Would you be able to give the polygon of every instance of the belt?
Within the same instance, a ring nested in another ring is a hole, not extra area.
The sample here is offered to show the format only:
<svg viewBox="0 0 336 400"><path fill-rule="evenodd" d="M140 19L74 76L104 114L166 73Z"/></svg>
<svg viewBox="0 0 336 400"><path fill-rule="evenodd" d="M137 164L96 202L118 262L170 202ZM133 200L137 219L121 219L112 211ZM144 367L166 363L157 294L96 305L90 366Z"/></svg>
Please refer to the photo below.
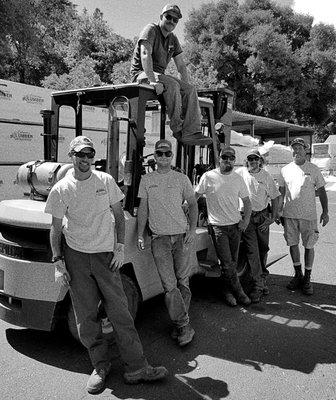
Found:
<svg viewBox="0 0 336 400"><path fill-rule="evenodd" d="M267 207L266 208L260 211L252 211L251 216L255 216L262 213L266 212L268 210Z"/></svg>

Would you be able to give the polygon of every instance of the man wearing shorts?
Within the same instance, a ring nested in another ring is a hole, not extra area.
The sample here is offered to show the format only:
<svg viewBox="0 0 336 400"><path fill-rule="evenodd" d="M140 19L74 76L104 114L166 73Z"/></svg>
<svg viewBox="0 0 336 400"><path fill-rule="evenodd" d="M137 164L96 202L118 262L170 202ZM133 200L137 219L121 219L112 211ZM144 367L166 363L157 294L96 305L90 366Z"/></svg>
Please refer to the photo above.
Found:
<svg viewBox="0 0 336 400"><path fill-rule="evenodd" d="M289 246L295 272L294 276L287 286L289 290L301 289L304 294L309 295L313 295L313 287L310 280L314 259L314 247L317 242L318 238L317 216L315 194L319 197L322 208L322 213L320 217L320 223L324 226L328 223L329 219L328 212L328 201L325 189L325 181L318 167L305 159L308 146L302 138L297 138L292 141L291 145L293 154L293 161L281 169L279 180L279 189L281 194L279 204L279 213L283 212L284 222L284 235L288 246ZM300 258L299 242L300 236L305 249L304 256L305 271L303 276Z"/></svg>

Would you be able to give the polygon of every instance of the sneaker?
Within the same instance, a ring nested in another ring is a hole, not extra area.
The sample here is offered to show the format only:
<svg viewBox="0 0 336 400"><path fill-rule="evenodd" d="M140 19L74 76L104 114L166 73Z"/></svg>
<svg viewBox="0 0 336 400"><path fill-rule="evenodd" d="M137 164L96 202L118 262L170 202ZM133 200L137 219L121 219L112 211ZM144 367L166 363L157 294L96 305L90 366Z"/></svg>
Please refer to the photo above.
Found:
<svg viewBox="0 0 336 400"><path fill-rule="evenodd" d="M193 339L195 332L193 328L192 328L190 324L180 328L178 338L177 338L179 346L184 346L191 342Z"/></svg>
<svg viewBox="0 0 336 400"><path fill-rule="evenodd" d="M237 302L242 305L246 306L251 304L251 299L244 293L239 293L239 295L237 297Z"/></svg>
<svg viewBox="0 0 336 400"><path fill-rule="evenodd" d="M225 291L223 291L223 296L224 300L228 306L233 307L237 306L237 302L236 299L231 292Z"/></svg>
<svg viewBox="0 0 336 400"><path fill-rule="evenodd" d="M308 295L313 295L314 291L313 290L313 286L309 279L308 281L307 279L307 281L303 280L302 290L303 294Z"/></svg>
<svg viewBox="0 0 336 400"><path fill-rule="evenodd" d="M262 291L263 290L255 288L249 293L249 297L252 303L259 303L261 299Z"/></svg>
<svg viewBox="0 0 336 400"><path fill-rule="evenodd" d="M98 369L98 370L94 369L87 383L86 388L88 392L88 393L92 394L100 392L105 386L105 382L106 378L109 373L111 368L111 363L107 368L102 368Z"/></svg>
<svg viewBox="0 0 336 400"><path fill-rule="evenodd" d="M267 285L266 277L265 279L263 276L262 281L263 285L262 290L262 294L266 296L269 295L270 291L268 286Z"/></svg>
<svg viewBox="0 0 336 400"><path fill-rule="evenodd" d="M157 367L153 367L149 365L147 366L142 368L136 371L132 372L128 372L124 373L124 379L125 383L130 384L137 384L141 382L150 382L154 381L161 380L167 376L168 372L166 368L162 366Z"/></svg>
<svg viewBox="0 0 336 400"><path fill-rule="evenodd" d="M302 287L303 283L303 276L301 275L295 275L287 285L287 289L291 290L295 290Z"/></svg>

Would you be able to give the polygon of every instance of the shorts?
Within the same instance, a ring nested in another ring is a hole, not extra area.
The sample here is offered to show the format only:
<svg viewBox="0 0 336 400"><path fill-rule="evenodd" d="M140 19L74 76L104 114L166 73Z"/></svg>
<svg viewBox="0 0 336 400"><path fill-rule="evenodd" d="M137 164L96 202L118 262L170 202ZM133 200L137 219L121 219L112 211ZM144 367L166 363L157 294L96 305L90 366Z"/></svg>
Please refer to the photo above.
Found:
<svg viewBox="0 0 336 400"><path fill-rule="evenodd" d="M317 226L317 220L309 220L289 218L284 218L284 236L288 246L299 245L300 235L301 234L302 243L304 247L308 249L313 249L318 240L319 232Z"/></svg>

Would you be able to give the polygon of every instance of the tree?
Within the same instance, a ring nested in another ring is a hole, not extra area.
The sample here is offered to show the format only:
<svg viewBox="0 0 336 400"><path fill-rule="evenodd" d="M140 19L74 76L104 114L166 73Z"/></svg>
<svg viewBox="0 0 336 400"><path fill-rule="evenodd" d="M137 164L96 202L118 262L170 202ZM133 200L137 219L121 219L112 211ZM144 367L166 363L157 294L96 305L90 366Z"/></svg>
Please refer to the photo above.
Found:
<svg viewBox="0 0 336 400"><path fill-rule="evenodd" d="M76 18L74 7L70 1L64 0L31 0L23 2L19 0L2 0L0 4L1 26L0 37L1 45L0 54L2 61L0 72L3 78L31 84L38 85L43 77L53 71L61 72L65 70L64 55L64 49L68 43L69 33Z"/></svg>
<svg viewBox="0 0 336 400"><path fill-rule="evenodd" d="M73 67L76 63L86 57L92 58L95 62L95 70L103 82L110 83L114 65L121 62L129 60L133 50L133 45L132 41L124 38L114 33L103 18L103 13L98 9L95 10L91 16L86 10L79 18L78 23L72 33L70 39L70 43L67 52L66 62L69 67Z"/></svg>
<svg viewBox="0 0 336 400"><path fill-rule="evenodd" d="M331 26L312 26L314 18L296 13L289 7L280 5L268 0L247 0L241 4L235 0L221 0L204 5L201 8L190 13L186 26L186 36L185 53L188 66L200 80L207 84L209 71L218 83L224 80L236 93L236 108L244 112L272 117L295 123L315 125L323 123L329 116L332 108L336 103L335 82L336 61L335 52L335 29Z"/></svg>
<svg viewBox="0 0 336 400"><path fill-rule="evenodd" d="M57 90L61 90L72 89L83 87L99 86L102 83L99 76L95 71L95 61L89 57L85 57L70 69L69 73L65 74L58 75L54 73L45 78L42 82L42 86L46 88Z"/></svg>

